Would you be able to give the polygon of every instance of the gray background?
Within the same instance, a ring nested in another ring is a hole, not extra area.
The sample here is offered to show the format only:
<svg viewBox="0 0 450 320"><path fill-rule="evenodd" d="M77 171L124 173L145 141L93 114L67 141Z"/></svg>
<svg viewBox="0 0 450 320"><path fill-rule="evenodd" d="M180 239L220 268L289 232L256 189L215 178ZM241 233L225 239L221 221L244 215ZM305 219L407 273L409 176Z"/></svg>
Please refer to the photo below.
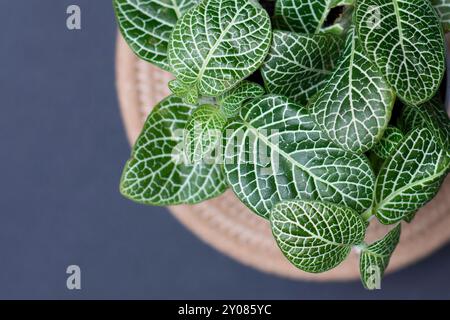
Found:
<svg viewBox="0 0 450 320"><path fill-rule="evenodd" d="M324 284L288 281L250 269L222 255L203 243L185 229L163 208L140 206L124 199L118 194L118 182L122 167L129 154L129 150L118 110L114 80L114 53L116 29L110 0L1 0L0 21L0 142L1 146L0 221L0 298L237 298L272 299L355 298L450 298L450 246L445 247L427 259L407 269L386 277L381 292L364 291L359 282ZM69 4L79 4L82 10L82 31L68 31L65 26L66 9ZM72 263L82 267L82 291L68 291L65 286L66 276L65 269Z"/></svg>

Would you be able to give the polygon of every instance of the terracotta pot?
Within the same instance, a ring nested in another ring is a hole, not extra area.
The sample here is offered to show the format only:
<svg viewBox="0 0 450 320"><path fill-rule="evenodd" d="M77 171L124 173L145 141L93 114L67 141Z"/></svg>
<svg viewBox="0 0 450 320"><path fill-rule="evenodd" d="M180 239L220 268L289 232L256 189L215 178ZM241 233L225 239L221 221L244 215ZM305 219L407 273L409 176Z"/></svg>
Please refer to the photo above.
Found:
<svg viewBox="0 0 450 320"><path fill-rule="evenodd" d="M300 271L289 263L279 250L271 233L269 223L253 213L236 198L232 191L228 190L224 195L197 205L184 205L168 207L178 220L201 239L218 250L244 264L266 272L289 278L321 281L359 279L359 263L357 253L352 252L347 260L334 269L321 274L311 274ZM116 72L118 93L121 111L130 144L134 143L140 132L146 118L152 107L169 94L167 83L172 77L169 73L162 71L146 62L138 59L131 51L119 35L117 43ZM450 177L447 177L438 195L419 212L411 225L404 223L400 243L392 257L388 272L402 268L428 255L450 240ZM380 224L373 218L368 231L367 240L372 241L384 235L390 228Z"/></svg>

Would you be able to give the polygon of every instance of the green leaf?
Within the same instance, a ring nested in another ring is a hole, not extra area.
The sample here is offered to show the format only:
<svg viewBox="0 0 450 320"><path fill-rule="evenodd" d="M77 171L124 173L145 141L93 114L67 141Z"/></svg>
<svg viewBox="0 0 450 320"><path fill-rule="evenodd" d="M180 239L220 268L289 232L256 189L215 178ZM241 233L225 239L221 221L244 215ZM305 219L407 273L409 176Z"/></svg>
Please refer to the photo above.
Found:
<svg viewBox="0 0 450 320"><path fill-rule="evenodd" d="M380 289L380 282L389 263L390 258L396 247L399 241L401 232L401 225L399 224L394 228L383 238L364 248L360 254L360 269L361 279L364 287L371 290L376 289Z"/></svg>
<svg viewBox="0 0 450 320"><path fill-rule="evenodd" d="M186 154L189 160L193 163L204 160L207 157L214 156L213 153L220 145L223 130L226 124L227 120L224 114L218 107L211 105L200 105L193 113L186 125L185 131L184 142Z"/></svg>
<svg viewBox="0 0 450 320"><path fill-rule="evenodd" d="M345 29L343 25L339 23L337 23L330 26L322 28L319 33L332 34L336 36L340 36L345 33Z"/></svg>
<svg viewBox="0 0 450 320"><path fill-rule="evenodd" d="M186 124L196 106L183 103L181 99L175 96L170 96L158 104L151 113L146 121L144 128L133 149L131 159L126 162L120 186L121 194L139 203L157 205L170 205L186 203L193 204L219 195L225 191L227 185L222 166L218 164L201 162L191 164L184 158L183 141L183 132Z"/></svg>
<svg viewBox="0 0 450 320"><path fill-rule="evenodd" d="M264 89L258 84L243 80L239 85L232 89L228 91L220 97L218 103L221 107L222 111L225 113L228 118L232 118L238 115L240 109L243 103L247 100L258 97L262 96L264 93Z"/></svg>
<svg viewBox="0 0 450 320"><path fill-rule="evenodd" d="M198 3L198 0L113 0L115 12L121 33L128 44L131 48L139 57L156 65L168 71L170 70L167 60L167 49L171 33L177 21L182 15L186 11Z"/></svg>
<svg viewBox="0 0 450 320"><path fill-rule="evenodd" d="M450 159L448 155L448 151L440 147L430 130L424 128L414 130L408 134L388 160L387 159L383 165L377 178L375 191L374 212L381 223L386 224L393 224L403 219L421 207L433 198L437 192L450 167Z"/></svg>
<svg viewBox="0 0 450 320"><path fill-rule="evenodd" d="M379 158L383 159L387 159L397 148L399 144L404 138L404 136L401 130L393 126L389 126L384 133L384 134L380 141L374 146L372 150Z"/></svg>
<svg viewBox="0 0 450 320"><path fill-rule="evenodd" d="M344 149L358 153L363 153L372 148L379 139L387 126L391 115L395 98L394 94L378 69L371 61L367 59L354 28L351 28L348 33L344 52L338 65L328 82L321 91L311 107L311 111L316 121L329 137L333 141Z"/></svg>
<svg viewBox="0 0 450 320"><path fill-rule="evenodd" d="M377 156L373 150L372 150L367 153L367 156L371 164L371 166L376 176L377 175L378 175L382 165L383 165L384 159L381 158Z"/></svg>
<svg viewBox="0 0 450 320"><path fill-rule="evenodd" d="M297 201L282 202L276 205L271 212L270 217L272 231L279 247L288 260L301 270L313 273L323 272L332 269L342 262L349 254L352 246L362 243L365 234L366 226L361 217L354 211L348 208L329 203Z"/></svg>
<svg viewBox="0 0 450 320"><path fill-rule="evenodd" d="M169 80L168 86L172 93L181 98L182 98L183 102L189 104L197 104L199 98L197 88L195 87L191 88L187 88L183 86L184 85L177 80L175 79L170 81Z"/></svg>
<svg viewBox="0 0 450 320"><path fill-rule="evenodd" d="M420 105L404 105L400 118L400 125L405 132L408 132L415 128L428 128L433 134L444 149L450 149L450 121L442 103L436 97L431 100Z"/></svg>
<svg viewBox="0 0 450 320"><path fill-rule="evenodd" d="M261 69L261 73L267 90L271 93L283 95L293 99L297 103L303 105L325 85L335 66L335 64L339 57L341 42L340 38L329 34L305 35L282 31L274 31L272 44L268 56Z"/></svg>
<svg viewBox="0 0 450 320"><path fill-rule="evenodd" d="M354 1L346 0L276 0L274 19L278 27L284 30L302 33L311 34L319 33L331 9L338 6L350 4Z"/></svg>
<svg viewBox="0 0 450 320"><path fill-rule="evenodd" d="M445 31L450 31L450 0L431 0L432 3L437 12Z"/></svg>
<svg viewBox="0 0 450 320"><path fill-rule="evenodd" d="M403 220L408 223L411 223L415 217L417 213L417 211L413 212L404 217L404 219Z"/></svg>
<svg viewBox="0 0 450 320"><path fill-rule="evenodd" d="M226 128L225 170L228 180L239 199L260 216L267 218L272 207L278 202L295 199L308 200L317 200L342 204L354 209L358 212L363 212L371 205L373 194L374 176L367 158L342 150L329 141L309 115L307 109L291 102L284 97L270 95L251 100L242 107L239 117L235 118Z"/></svg>
<svg viewBox="0 0 450 320"><path fill-rule="evenodd" d="M407 103L417 104L428 100L435 95L442 80L445 68L445 53L443 33L438 17L429 0L358 0L355 15L358 33L369 58L377 65L399 97Z"/></svg>
<svg viewBox="0 0 450 320"><path fill-rule="evenodd" d="M271 35L270 19L267 13L257 2L250 0L204 0L196 7L185 14L177 23L172 34L169 49L169 60L172 70L180 85L188 90L195 89L199 96L217 96L236 85L240 81L256 71L263 61L270 47Z"/></svg>

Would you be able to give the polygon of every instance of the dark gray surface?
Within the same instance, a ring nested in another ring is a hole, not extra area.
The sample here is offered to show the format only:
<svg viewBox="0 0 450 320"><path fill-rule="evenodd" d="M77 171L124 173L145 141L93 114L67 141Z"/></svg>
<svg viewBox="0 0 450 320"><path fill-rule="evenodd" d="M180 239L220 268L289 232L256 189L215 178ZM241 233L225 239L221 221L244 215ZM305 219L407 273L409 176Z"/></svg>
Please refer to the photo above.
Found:
<svg viewBox="0 0 450 320"><path fill-rule="evenodd" d="M117 189L121 168L130 153L118 111L114 81L115 24L110 0L1 0L0 21L0 103L1 182L0 189L0 298L276 298L303 299L326 298L450 298L450 246L446 247L421 263L386 277L381 292L364 291L359 282L327 284L288 281L252 270L220 254L203 243L177 223L165 209L137 205L122 198ZM68 31L65 26L66 7L73 3L82 6L82 31ZM82 268L82 291L66 290L66 266L77 263Z"/></svg>

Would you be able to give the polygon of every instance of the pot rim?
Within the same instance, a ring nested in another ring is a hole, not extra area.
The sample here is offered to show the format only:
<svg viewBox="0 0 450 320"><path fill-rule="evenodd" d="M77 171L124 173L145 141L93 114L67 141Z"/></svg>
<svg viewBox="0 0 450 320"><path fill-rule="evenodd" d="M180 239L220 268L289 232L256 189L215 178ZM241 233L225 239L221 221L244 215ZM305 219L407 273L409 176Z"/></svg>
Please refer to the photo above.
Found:
<svg viewBox="0 0 450 320"><path fill-rule="evenodd" d="M169 207L170 212L191 232L212 247L237 261L260 271L297 280L332 281L354 280L359 278L357 254L353 252L343 263L333 270L319 274L309 274L296 269L284 258L274 242L273 238L269 238L268 226L255 215L246 216L246 209L235 197L231 190L219 197L196 205L182 205ZM120 109L130 143L132 145L141 130L147 114L156 101L168 94L167 83L171 78L169 74L137 58L128 47L123 39L119 34L117 43L116 60L116 78ZM401 241L392 258L387 272L398 270L427 256L439 248L450 240L450 176L448 176L436 198L426 205L417 216L412 224L404 224ZM379 237L386 229L376 231L372 235ZM450 64L450 57L446 62Z"/></svg>

